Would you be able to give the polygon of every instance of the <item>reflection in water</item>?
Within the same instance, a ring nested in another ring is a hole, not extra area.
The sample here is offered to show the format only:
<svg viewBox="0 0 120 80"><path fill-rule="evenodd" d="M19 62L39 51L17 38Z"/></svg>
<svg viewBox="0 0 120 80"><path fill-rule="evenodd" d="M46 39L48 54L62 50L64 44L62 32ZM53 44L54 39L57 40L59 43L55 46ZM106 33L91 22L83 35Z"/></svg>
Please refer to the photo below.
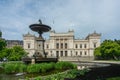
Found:
<svg viewBox="0 0 120 80"><path fill-rule="evenodd" d="M16 76L13 74L8 74L10 75L6 74L0 74L0 80L15 80L24 79L26 77L22 76Z"/></svg>

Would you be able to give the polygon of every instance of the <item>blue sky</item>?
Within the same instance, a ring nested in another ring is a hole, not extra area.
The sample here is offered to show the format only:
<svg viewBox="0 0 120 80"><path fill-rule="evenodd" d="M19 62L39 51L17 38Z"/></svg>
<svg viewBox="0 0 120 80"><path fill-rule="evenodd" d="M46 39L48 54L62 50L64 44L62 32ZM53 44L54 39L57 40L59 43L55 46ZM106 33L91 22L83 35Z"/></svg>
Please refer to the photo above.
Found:
<svg viewBox="0 0 120 80"><path fill-rule="evenodd" d="M29 25L34 23L38 23L38 19L41 19L43 22L44 23L51 26L52 28L52 30L54 30L57 32L66 32L73 29L75 32L75 37L78 38L85 38L88 34L93 32L95 31L102 34L102 40L107 39L120 39L120 0L0 0L0 29L2 30L3 34L3 38L11 40L21 40L23 39L22 35L27 33L28 31L33 34L37 34L29 29ZM45 33L43 37L47 38L49 37L49 33Z"/></svg>

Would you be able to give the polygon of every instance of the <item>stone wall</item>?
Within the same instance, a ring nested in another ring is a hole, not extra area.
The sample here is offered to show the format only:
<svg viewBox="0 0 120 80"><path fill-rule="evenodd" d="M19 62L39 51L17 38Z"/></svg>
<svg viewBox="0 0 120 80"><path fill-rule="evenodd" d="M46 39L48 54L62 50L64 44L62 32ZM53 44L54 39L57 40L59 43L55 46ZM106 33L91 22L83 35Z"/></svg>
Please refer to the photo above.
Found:
<svg viewBox="0 0 120 80"><path fill-rule="evenodd" d="M93 61L94 59L94 57L89 56L81 57L77 56L73 57L74 56L70 57L59 57L59 61Z"/></svg>

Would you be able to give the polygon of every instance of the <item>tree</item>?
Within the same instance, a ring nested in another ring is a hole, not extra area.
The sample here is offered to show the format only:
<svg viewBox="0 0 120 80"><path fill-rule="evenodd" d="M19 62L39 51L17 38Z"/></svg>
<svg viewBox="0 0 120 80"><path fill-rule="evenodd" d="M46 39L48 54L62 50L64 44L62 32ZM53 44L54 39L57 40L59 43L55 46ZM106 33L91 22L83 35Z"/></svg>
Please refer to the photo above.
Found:
<svg viewBox="0 0 120 80"><path fill-rule="evenodd" d="M0 51L0 59L6 58L11 61L17 61L21 60L22 57L26 55L27 55L23 48L19 46L15 46L12 48L5 48Z"/></svg>
<svg viewBox="0 0 120 80"><path fill-rule="evenodd" d="M114 41L120 45L120 40L115 39Z"/></svg>
<svg viewBox="0 0 120 80"><path fill-rule="evenodd" d="M100 47L95 49L94 53L96 57L101 57L103 59L111 59L118 60L120 57L120 45L114 41L110 40L107 40L103 41L103 42Z"/></svg>
<svg viewBox="0 0 120 80"><path fill-rule="evenodd" d="M6 41L2 39L0 39L0 51L6 47Z"/></svg>
<svg viewBox="0 0 120 80"><path fill-rule="evenodd" d="M9 56L8 59L14 61L22 60L21 59L22 57L26 55L27 55L23 48L19 46L14 46L12 49L12 51Z"/></svg>
<svg viewBox="0 0 120 80"><path fill-rule="evenodd" d="M94 54L98 60L99 59L101 58L101 52L100 51L101 47L97 47L94 52Z"/></svg>
<svg viewBox="0 0 120 80"><path fill-rule="evenodd" d="M1 59L6 57L7 59L9 56L13 51L13 49L5 48L1 51L0 52L0 57Z"/></svg>

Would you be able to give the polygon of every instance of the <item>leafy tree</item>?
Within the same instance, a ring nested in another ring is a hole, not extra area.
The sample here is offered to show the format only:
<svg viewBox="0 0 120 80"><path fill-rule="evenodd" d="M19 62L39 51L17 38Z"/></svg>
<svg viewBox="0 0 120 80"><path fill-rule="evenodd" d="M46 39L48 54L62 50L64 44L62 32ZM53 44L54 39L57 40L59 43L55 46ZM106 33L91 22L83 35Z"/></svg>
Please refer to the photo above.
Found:
<svg viewBox="0 0 120 80"><path fill-rule="evenodd" d="M9 55L8 59L11 60L16 61L21 60L22 57L26 55L26 53L22 47L18 46L14 46L12 49L12 53Z"/></svg>
<svg viewBox="0 0 120 80"><path fill-rule="evenodd" d="M23 48L19 46L15 46L12 48L4 48L4 49L0 51L0 59L2 59L6 57L8 60L12 61L16 61L21 60L22 57L26 55L27 55Z"/></svg>
<svg viewBox="0 0 120 80"><path fill-rule="evenodd" d="M101 52L100 51L101 47L97 47L94 52L96 54L94 54L98 60L101 56Z"/></svg>
<svg viewBox="0 0 120 80"><path fill-rule="evenodd" d="M1 52L0 50L0 57L1 59L5 57L8 58L9 56L13 51L13 50L8 48L4 48Z"/></svg>
<svg viewBox="0 0 120 80"><path fill-rule="evenodd" d="M0 51L4 49L6 46L6 41L4 39L0 39Z"/></svg>
<svg viewBox="0 0 120 80"><path fill-rule="evenodd" d="M120 40L115 39L114 41L120 45Z"/></svg>
<svg viewBox="0 0 120 80"><path fill-rule="evenodd" d="M98 58L107 59L111 59L118 60L120 57L120 46L117 42L110 40L107 40L103 41L103 42L100 47L96 48L94 52L95 56Z"/></svg>

